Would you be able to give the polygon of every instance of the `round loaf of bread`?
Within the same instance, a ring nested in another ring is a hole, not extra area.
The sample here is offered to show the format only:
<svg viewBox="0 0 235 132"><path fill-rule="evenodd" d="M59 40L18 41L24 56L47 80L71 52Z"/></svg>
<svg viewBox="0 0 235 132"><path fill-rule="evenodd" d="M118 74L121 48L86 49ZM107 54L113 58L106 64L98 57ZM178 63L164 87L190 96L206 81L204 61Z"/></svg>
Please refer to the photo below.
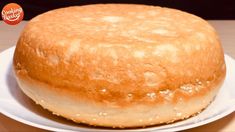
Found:
<svg viewBox="0 0 235 132"><path fill-rule="evenodd" d="M28 22L20 36L14 54L14 69L17 81L22 91L34 101L55 114L77 122L91 125L109 127L140 127L172 122L187 118L199 112L206 107L212 101L224 79L226 70L223 51L218 37L214 29L204 20L198 17L188 13L173 9L153 6L126 4L98 4L96 5L77 6L58 9L47 12L37 16Z"/></svg>

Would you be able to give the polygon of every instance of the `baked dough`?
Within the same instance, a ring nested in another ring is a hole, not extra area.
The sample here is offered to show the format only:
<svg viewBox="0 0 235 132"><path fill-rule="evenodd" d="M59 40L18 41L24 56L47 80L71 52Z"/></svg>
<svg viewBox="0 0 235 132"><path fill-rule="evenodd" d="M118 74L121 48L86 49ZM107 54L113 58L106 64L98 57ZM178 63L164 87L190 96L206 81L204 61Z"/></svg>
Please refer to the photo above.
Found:
<svg viewBox="0 0 235 132"><path fill-rule="evenodd" d="M213 27L208 24L205 20L191 14L174 9L152 6L128 4L94 4L96 5L77 6L58 9L47 12L37 16L28 22L19 39L14 54L14 69L17 81L23 92L38 104L56 114L79 123L83 123L97 126L126 128L127 127L140 127L172 122L184 119L197 113L203 109L212 101L224 79L226 70L223 51L218 37Z"/></svg>

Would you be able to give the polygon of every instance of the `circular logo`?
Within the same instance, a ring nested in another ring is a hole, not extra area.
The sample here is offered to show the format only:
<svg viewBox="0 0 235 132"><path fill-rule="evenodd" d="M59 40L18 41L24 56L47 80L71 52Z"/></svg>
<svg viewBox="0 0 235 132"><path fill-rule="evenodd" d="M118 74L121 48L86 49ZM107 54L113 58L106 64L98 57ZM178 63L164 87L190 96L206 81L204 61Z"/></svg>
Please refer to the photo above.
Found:
<svg viewBox="0 0 235 132"><path fill-rule="evenodd" d="M6 5L3 8L1 13L3 21L8 24L11 25L15 25L21 22L24 16L24 14L23 10L21 6L15 3L10 3Z"/></svg>

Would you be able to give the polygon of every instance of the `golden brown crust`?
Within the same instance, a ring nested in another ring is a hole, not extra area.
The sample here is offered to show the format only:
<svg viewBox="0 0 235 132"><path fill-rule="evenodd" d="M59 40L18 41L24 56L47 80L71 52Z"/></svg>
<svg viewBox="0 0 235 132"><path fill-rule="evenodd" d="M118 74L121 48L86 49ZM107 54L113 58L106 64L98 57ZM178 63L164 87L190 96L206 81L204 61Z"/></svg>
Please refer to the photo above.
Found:
<svg viewBox="0 0 235 132"><path fill-rule="evenodd" d="M14 67L16 72L16 76L24 78L30 78L36 81L41 82L66 93L71 97L97 103L102 105L113 104L118 107L127 107L137 104L143 104L152 106L165 101L175 103L182 98L187 99L194 97L203 96L217 85L223 81L226 69L225 66L223 52L218 37L214 29L205 21L198 17L178 10L158 7L141 5L107 4L100 4L96 5L78 6L59 9L47 12L32 19L24 29L17 44L14 56Z"/></svg>
<svg viewBox="0 0 235 132"><path fill-rule="evenodd" d="M125 104L129 102L124 99L129 95L133 95L132 103L143 100L148 93L156 93L163 89L168 89L173 91L183 85L196 85L197 81L205 85L207 81L211 81L225 73L223 52L215 32L212 27L203 20L197 17L177 10L165 8L137 5L110 5L93 5L77 7L72 7L51 11L38 16L31 20L25 28L18 42L14 58L14 63L17 70L22 70L24 74L34 79L47 83L56 87L71 89L76 89L76 94L79 95L84 93L83 98L92 99L99 101L106 100ZM105 94L96 91L106 90Z"/></svg>

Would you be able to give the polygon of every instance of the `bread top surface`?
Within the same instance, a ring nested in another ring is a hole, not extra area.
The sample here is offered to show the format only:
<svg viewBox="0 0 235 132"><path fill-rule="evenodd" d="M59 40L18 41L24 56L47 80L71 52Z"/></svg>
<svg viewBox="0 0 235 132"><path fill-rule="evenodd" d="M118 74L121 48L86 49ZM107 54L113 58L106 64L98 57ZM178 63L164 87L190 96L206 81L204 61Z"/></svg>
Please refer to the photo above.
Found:
<svg viewBox="0 0 235 132"><path fill-rule="evenodd" d="M123 4L98 4L96 5L76 6L53 10L40 15L30 20L24 29L18 41L14 56L14 65L17 76L30 78L46 84L53 87L55 91L67 93L75 98L97 101L103 103L113 103L120 106L132 103L146 102L151 104L157 101L166 99L178 91L180 97L191 97L192 93L196 95L202 95L214 85L224 79L225 68L223 52L217 35L214 29L204 20L194 15L173 9L152 6ZM197 89L204 89L204 92L197 92Z"/></svg>

